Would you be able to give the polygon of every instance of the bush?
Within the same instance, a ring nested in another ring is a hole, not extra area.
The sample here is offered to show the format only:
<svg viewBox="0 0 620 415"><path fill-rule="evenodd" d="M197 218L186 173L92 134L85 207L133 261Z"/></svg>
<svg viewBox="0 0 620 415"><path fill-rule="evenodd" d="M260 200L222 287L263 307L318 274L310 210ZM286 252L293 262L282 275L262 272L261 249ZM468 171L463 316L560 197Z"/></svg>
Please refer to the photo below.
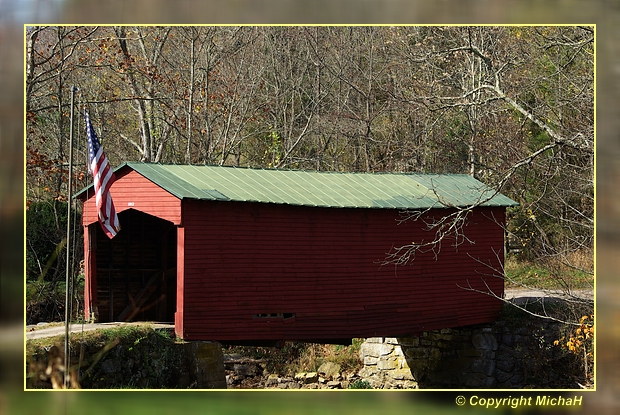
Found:
<svg viewBox="0 0 620 415"><path fill-rule="evenodd" d="M26 314L27 325L43 321L58 321L64 319L66 264L67 203L56 200L43 201L31 203L26 212L26 279L27 283L26 294L27 299ZM75 240L71 242L72 268L77 274L80 262L83 257L83 238L80 227L81 215L76 211L72 220L76 229ZM74 303L73 308L76 312L80 301L79 286L81 281L78 276L78 283L73 285L72 296Z"/></svg>
<svg viewBox="0 0 620 415"><path fill-rule="evenodd" d="M350 384L348 388L351 389L372 389L372 387L368 381L364 380L357 380Z"/></svg>
<svg viewBox="0 0 620 415"><path fill-rule="evenodd" d="M64 321L65 299L65 284L54 284L50 282L42 281L27 282L26 293L26 324L34 324L41 322Z"/></svg>

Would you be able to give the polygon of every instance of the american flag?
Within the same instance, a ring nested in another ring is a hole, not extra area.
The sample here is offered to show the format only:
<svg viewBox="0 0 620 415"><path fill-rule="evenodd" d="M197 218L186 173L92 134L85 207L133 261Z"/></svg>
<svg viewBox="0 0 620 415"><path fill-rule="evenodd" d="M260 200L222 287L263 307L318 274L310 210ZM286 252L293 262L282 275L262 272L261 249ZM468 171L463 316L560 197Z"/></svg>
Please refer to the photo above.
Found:
<svg viewBox="0 0 620 415"><path fill-rule="evenodd" d="M96 204L98 211L98 218L103 230L109 238L113 238L120 230L120 226L119 222L110 193L110 189L115 179L114 174L105 155L95 132L91 124L88 113L85 111L86 126L90 160L89 169L93 176L96 199Z"/></svg>

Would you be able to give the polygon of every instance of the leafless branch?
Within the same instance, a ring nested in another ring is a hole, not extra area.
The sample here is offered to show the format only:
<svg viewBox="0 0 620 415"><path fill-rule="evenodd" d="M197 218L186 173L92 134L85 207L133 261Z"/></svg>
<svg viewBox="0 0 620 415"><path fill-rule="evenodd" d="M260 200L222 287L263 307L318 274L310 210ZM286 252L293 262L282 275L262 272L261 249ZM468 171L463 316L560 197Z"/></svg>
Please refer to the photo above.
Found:
<svg viewBox="0 0 620 415"><path fill-rule="evenodd" d="M471 286L468 280L468 287L463 287L458 284L458 287L466 290L490 296L501 301L526 313L533 316L540 318L557 322L568 325L575 326L581 325L577 322L560 319L551 316L546 313L545 308L545 304L544 299L536 303L541 303L542 309L541 313L534 312L529 310L525 307L520 305L515 302L505 298L499 296L492 292L486 281L483 280L485 285L488 289L485 291L476 289Z"/></svg>

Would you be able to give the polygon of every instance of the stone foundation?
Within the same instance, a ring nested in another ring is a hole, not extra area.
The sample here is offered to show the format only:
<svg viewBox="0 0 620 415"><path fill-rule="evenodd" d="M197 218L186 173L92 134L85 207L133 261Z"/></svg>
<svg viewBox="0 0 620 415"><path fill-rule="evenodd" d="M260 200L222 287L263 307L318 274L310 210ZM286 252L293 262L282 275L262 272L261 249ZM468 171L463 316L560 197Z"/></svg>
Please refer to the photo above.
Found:
<svg viewBox="0 0 620 415"><path fill-rule="evenodd" d="M71 362L74 369L70 375L74 377L72 387L80 387L84 389L114 389L118 388L141 389L165 388L170 389L227 389L221 344L214 342L176 342L167 336L158 335L151 329L145 328L107 339L104 335L74 335L71 339ZM58 341L53 346L45 347L40 345L33 348L30 352L27 360L28 388L48 388L61 386L64 373L64 354L62 338L58 337Z"/></svg>
<svg viewBox="0 0 620 415"><path fill-rule="evenodd" d="M374 388L510 388L537 387L560 387L566 380L566 366L570 358L552 343L560 337L558 324L538 319L523 327L510 327L502 321L487 325L438 330L421 333L419 337L401 338L369 338L361 345L360 357L365 365L357 374Z"/></svg>

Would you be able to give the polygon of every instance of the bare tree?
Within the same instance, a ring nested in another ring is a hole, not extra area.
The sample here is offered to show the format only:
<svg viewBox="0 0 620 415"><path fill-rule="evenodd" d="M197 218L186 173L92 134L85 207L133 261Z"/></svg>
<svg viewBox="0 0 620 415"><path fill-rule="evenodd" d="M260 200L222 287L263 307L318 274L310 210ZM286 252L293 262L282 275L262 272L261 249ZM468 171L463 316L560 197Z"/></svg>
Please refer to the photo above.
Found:
<svg viewBox="0 0 620 415"><path fill-rule="evenodd" d="M452 121L464 113L471 139L468 143L468 173L472 174L475 163L483 167L481 179L500 191L507 192L522 205L511 211L506 231L518 241L522 253L533 259L546 259L593 275L593 120L593 31L588 27L556 28L432 28L427 35L434 46L410 53L417 63L436 73L437 88L401 90L400 98L413 105L422 104L431 113L452 114ZM464 241L462 226L465 222L468 210L482 203L482 199L474 205L455 209L448 219L427 222L428 229L435 232L435 238L421 245L409 245L397 248L389 259L398 263L409 262L418 250L435 249L447 238ZM512 138L497 140L497 134L487 129L497 129L498 123ZM567 295L571 295L572 287L558 274L557 281ZM474 157L475 147L487 150L485 163ZM423 213L416 212L408 218L419 220ZM505 277L504 269L496 271L498 277Z"/></svg>

